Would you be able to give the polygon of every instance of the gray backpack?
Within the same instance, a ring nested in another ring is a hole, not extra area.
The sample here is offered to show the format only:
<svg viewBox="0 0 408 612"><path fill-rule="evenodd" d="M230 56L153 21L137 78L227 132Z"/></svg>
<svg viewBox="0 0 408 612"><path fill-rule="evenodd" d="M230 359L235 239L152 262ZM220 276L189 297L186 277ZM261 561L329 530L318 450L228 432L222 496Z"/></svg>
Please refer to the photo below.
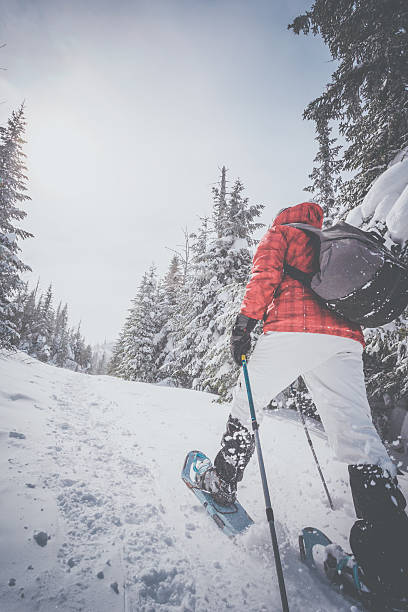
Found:
<svg viewBox="0 0 408 612"><path fill-rule="evenodd" d="M309 287L324 304L332 311L348 320L366 327L376 327L390 322L399 316L408 304L408 267L384 246L384 239L374 232L366 232L344 222L322 230L306 224L296 223L284 224L303 231L313 238L316 248L316 259L320 269L315 273L307 274L285 263L284 272Z"/></svg>

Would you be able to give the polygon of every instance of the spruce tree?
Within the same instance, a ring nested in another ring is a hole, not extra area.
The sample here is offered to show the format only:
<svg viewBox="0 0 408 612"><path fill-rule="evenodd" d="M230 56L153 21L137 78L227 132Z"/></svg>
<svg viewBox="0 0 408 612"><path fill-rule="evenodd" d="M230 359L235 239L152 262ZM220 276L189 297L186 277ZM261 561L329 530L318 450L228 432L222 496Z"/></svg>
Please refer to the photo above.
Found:
<svg viewBox="0 0 408 612"><path fill-rule="evenodd" d="M120 373L119 369L123 358L124 352L124 338L125 326L124 326L117 340L114 345L111 358L108 364L107 369L107 374L111 376L116 376L120 377Z"/></svg>
<svg viewBox="0 0 408 612"><path fill-rule="evenodd" d="M226 224L228 215L227 208L227 181L226 176L227 170L225 166L222 166L220 179L216 186L214 186L212 190L213 196L213 224L218 238L222 238L225 224Z"/></svg>
<svg viewBox="0 0 408 612"><path fill-rule="evenodd" d="M23 104L17 111L13 112L5 127L0 127L0 348L10 348L18 343L18 335L14 321L13 300L22 285L21 272L31 269L19 259L18 253L21 250L17 241L33 236L29 233L14 224L24 219L27 213L20 207L30 198L27 194L25 156L23 152L25 125L24 108Z"/></svg>
<svg viewBox="0 0 408 612"><path fill-rule="evenodd" d="M162 368L162 376L170 384L187 388L191 388L200 368L199 357L196 351L197 331L193 322L203 313L206 306L206 298L203 293L203 289L206 283L206 276L207 248L209 236L208 219L202 217L200 227L197 233L191 234L191 258L183 278L183 282L179 289L179 293L171 323L172 331L169 336L168 346L169 350Z"/></svg>
<svg viewBox="0 0 408 612"><path fill-rule="evenodd" d="M238 373L229 354L229 336L233 321L238 313L244 288L250 272L251 258L250 248L254 243L252 233L261 226L253 220L260 214L262 206L250 206L247 198L242 197L244 188L240 180L236 181L230 193L226 191L226 170L223 166L219 183L213 190L212 226L209 230L207 219L202 220L200 231L193 237L193 257L183 296L178 318L178 329L174 338L174 358L171 362L175 382L181 386L204 390L221 394L225 398Z"/></svg>
<svg viewBox="0 0 408 612"><path fill-rule="evenodd" d="M32 347L32 352L40 361L47 362L49 361L51 354L52 341L54 333L55 317L53 309L53 299L52 286L50 285L45 294L40 297L36 311L35 319L36 321L35 346Z"/></svg>
<svg viewBox="0 0 408 612"><path fill-rule="evenodd" d="M318 152L314 160L314 167L312 172L309 176L311 184L304 190L312 194L312 199L322 207L325 214L325 222L331 221L337 216L339 207L337 200L339 189L342 183L340 174L341 170L342 162L339 158L339 153L341 149L341 145L336 145L336 139L330 137L332 129L328 123L327 118L321 118L316 117L316 137L319 147Z"/></svg>
<svg viewBox="0 0 408 612"><path fill-rule="evenodd" d="M219 287L211 305L211 317L212 337L209 343L202 373L199 378L199 385L201 389L218 393L222 399L227 399L238 375L238 369L231 358L229 345L232 326L240 309L243 295L250 273L252 258L252 248L256 243L253 234L264 225L256 222L256 218L260 215L264 205L249 205L249 199L243 196L244 186L239 179L234 183L226 204L225 213L219 221L217 234L222 236L213 242L210 252L214 256L209 260L218 272Z"/></svg>
<svg viewBox="0 0 408 612"><path fill-rule="evenodd" d="M184 275L181 262L179 256L174 255L171 261L167 272L162 282L158 283L156 300L159 311L158 316L158 326L156 340L156 346L157 358L156 362L157 380L171 383L173 379L171 363L174 357L173 352L174 345L173 340L177 327L178 315L181 308L182 289L184 282Z"/></svg>
<svg viewBox="0 0 408 612"><path fill-rule="evenodd" d="M337 65L330 82L323 93L309 104L303 117L313 120L317 117L337 122L347 144L343 157L345 170L355 173L351 180L345 183L342 193L343 214L361 202L375 178L385 170L396 154L408 145L408 5L406 0L365 1L343 0L315 0L310 10L296 18L288 27L296 33L321 35Z"/></svg>
<svg viewBox="0 0 408 612"><path fill-rule="evenodd" d="M177 296L183 281L183 277L181 269L180 260L178 256L174 255L171 260L168 271L164 278L164 282L163 282L168 300L170 304L174 305L177 301Z"/></svg>
<svg viewBox="0 0 408 612"><path fill-rule="evenodd" d="M127 380L146 382L155 382L157 377L157 369L156 365L157 355L156 342L160 324L160 313L157 301L157 276L155 266L152 265L148 272L144 274L136 296L133 300L119 342L115 348L113 362L110 368L110 372Z"/></svg>
<svg viewBox="0 0 408 612"><path fill-rule="evenodd" d="M14 298L13 305L13 323L18 335L18 348L30 354L33 345L32 336L35 329L36 298L36 294L38 287L30 290L27 282L22 284Z"/></svg>
<svg viewBox="0 0 408 612"><path fill-rule="evenodd" d="M59 367L66 367L68 359L71 359L71 352L69 344L69 337L70 335L68 325L68 307L66 303L64 306L60 303L57 310L55 321L55 327L52 342L50 362Z"/></svg>

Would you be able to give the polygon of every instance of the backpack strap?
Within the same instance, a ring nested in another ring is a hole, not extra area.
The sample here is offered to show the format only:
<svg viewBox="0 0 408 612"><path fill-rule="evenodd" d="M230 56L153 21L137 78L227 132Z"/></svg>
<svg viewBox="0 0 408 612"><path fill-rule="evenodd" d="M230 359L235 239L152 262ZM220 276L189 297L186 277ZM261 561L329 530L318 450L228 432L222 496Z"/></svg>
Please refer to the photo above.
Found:
<svg viewBox="0 0 408 612"><path fill-rule="evenodd" d="M315 273L306 273L293 266L292 266L285 262L283 267L284 273L288 275L292 278L300 282L307 287L310 287L312 278ZM313 238L318 238L321 234L321 230L312 226L306 224L298 223L287 223L282 225L290 226L303 231Z"/></svg>
<svg viewBox="0 0 408 612"><path fill-rule="evenodd" d="M320 229L315 227L308 224L300 223L287 223L283 224L279 224L282 225L293 227L304 231L310 235L313 235L319 237L322 235L323 231Z"/></svg>
<svg viewBox="0 0 408 612"><path fill-rule="evenodd" d="M288 275L292 278L299 281L305 286L310 287L312 278L314 275L314 273L306 273L302 271L297 268L292 266L285 262L283 267L284 273Z"/></svg>

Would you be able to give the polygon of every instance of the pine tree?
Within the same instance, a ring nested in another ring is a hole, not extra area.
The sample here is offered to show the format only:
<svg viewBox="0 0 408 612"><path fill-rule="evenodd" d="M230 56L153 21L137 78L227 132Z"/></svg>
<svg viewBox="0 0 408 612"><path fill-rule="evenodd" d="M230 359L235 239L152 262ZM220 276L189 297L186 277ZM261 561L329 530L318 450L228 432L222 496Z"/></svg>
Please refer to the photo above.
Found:
<svg viewBox="0 0 408 612"><path fill-rule="evenodd" d="M183 283L183 274L181 270L180 258L176 255L174 255L170 263L168 271L164 278L164 282L163 282L168 302L172 306L176 304L178 295L181 287Z"/></svg>
<svg viewBox="0 0 408 612"><path fill-rule="evenodd" d="M323 94L310 103L303 114L306 119L313 119L317 116L326 120L338 122L339 130L349 145L344 152L344 169L356 173L344 186L342 193L343 214L360 203L374 180L388 165L398 152L408 146L408 5L406 0L388 0L383 2L344 0L315 0L310 10L299 16L288 27L297 33L321 35L338 66Z"/></svg>
<svg viewBox="0 0 408 612"><path fill-rule="evenodd" d="M365 369L367 380L367 387L370 398L375 399L383 398L386 393L395 398L408 394L408 343L407 320L402 317L387 326L372 330L368 335L368 345L365 355Z"/></svg>
<svg viewBox="0 0 408 612"><path fill-rule="evenodd" d="M228 214L227 207L227 202L226 198L227 194L227 184L226 175L227 171L225 166L222 166L220 179L217 185L213 187L212 191L213 193L213 223L218 238L222 238L225 225L227 221Z"/></svg>
<svg viewBox="0 0 408 612"><path fill-rule="evenodd" d="M36 295L38 286L32 290L29 289L28 283L23 283L15 296L13 303L13 323L18 335L18 348L30 354L31 354L32 340L32 331L35 327Z"/></svg>
<svg viewBox="0 0 408 612"><path fill-rule="evenodd" d="M136 296L133 301L121 335L120 341L115 348L114 357L114 363L110 368L110 372L127 380L146 382L155 382L157 377L156 360L157 362L156 337L160 326L159 308L157 301L157 276L155 266L152 265L148 272L144 274Z"/></svg>
<svg viewBox="0 0 408 612"><path fill-rule="evenodd" d="M169 268L162 282L158 284L156 301L160 311L156 341L157 361L156 359L157 380L163 381L172 382L171 365L173 358L173 338L177 328L178 314L181 308L181 300L184 277L182 266L179 256L174 255L170 263Z"/></svg>
<svg viewBox="0 0 408 612"><path fill-rule="evenodd" d="M208 272L208 252L207 252L209 237L208 218L201 218L201 225L197 233L191 234L191 260L183 284L180 289L179 297L172 323L173 331L170 337L171 349L164 365L165 376L169 383L186 388L192 387L199 371L201 371L202 365L200 361L201 357L197 351L197 330L195 324L211 299L211 295L206 295L205 288Z"/></svg>
<svg viewBox="0 0 408 612"><path fill-rule="evenodd" d="M55 322L55 328L52 343L50 361L59 367L66 367L68 361L72 356L69 344L69 337L70 335L68 327L68 307L66 303L62 308L62 304L60 303L57 310Z"/></svg>
<svg viewBox="0 0 408 612"><path fill-rule="evenodd" d="M328 124L327 118L321 118L315 117L316 129L316 139L319 145L318 152L314 160L315 165L312 172L309 176L312 183L304 190L312 194L313 201L317 203L322 207L325 214L325 221L331 221L337 216L339 207L336 198L342 183L340 174L341 170L342 162L339 158L339 153L341 149L341 145L336 145L336 139L330 137L332 129Z"/></svg>
<svg viewBox="0 0 408 612"><path fill-rule="evenodd" d="M10 348L18 343L18 335L14 322L15 316L12 302L22 285L20 274L30 268L19 259L18 254L21 249L18 245L18 240L33 237L30 233L17 227L14 222L23 220L27 213L20 206L31 198L27 195L25 157L23 150L24 141L23 137L25 129L24 106L22 105L17 111L13 112L5 127L0 127L0 348Z"/></svg>
<svg viewBox="0 0 408 612"><path fill-rule="evenodd" d="M250 206L247 198L243 197L243 185L238 179L235 183L230 194L226 192L226 170L223 166L219 185L213 189L212 227L210 232L207 219L202 220L200 231L193 237L193 254L190 272L185 285L174 341L174 359L170 363L173 369L173 378L177 385L219 393L226 397L235 380L237 372L229 353L229 334L240 305L244 288L250 272L251 258L250 248L254 243L252 233L261 226L253 220L260 214L262 206Z"/></svg>
<svg viewBox="0 0 408 612"><path fill-rule="evenodd" d="M80 322L75 330L70 330L69 337L70 351L73 357L73 361L75 365L75 369L78 371L85 371L88 366L87 360L85 343L81 333L81 324Z"/></svg>
<svg viewBox="0 0 408 612"><path fill-rule="evenodd" d="M124 354L124 337L126 322L120 334L118 339L114 345L111 358L108 364L107 369L107 374L111 376L121 376L120 371L120 366L122 362Z"/></svg>
<svg viewBox="0 0 408 612"><path fill-rule="evenodd" d="M229 347L231 330L240 308L245 287L249 278L252 259L251 249L256 243L253 234L264 225L254 220L261 214L264 205L249 205L249 200L243 196L244 186L238 178L234 184L228 199L224 216L219 225L218 234L224 234L212 243L210 250L213 256L210 260L211 264L218 270L219 287L211 305L211 317L212 337L209 344L203 370L199 378L199 385L201 389L218 393L223 400L229 398L231 389L235 384L238 374L238 370L231 357Z"/></svg>
<svg viewBox="0 0 408 612"><path fill-rule="evenodd" d="M35 346L32 347L32 352L40 361L47 362L49 361L51 353L52 340L54 332L55 317L52 304L53 300L52 285L50 285L47 290L46 294L40 297L36 311L35 319L36 321Z"/></svg>

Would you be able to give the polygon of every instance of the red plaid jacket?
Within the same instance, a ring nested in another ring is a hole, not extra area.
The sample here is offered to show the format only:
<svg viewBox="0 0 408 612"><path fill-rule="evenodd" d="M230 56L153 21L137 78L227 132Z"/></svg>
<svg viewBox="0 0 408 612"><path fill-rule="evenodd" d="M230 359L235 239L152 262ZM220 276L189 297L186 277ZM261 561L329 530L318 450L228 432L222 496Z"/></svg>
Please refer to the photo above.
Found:
<svg viewBox="0 0 408 612"><path fill-rule="evenodd" d="M318 301L312 292L296 280L283 273L283 266L285 262L307 273L312 272L315 268L313 247L310 238L301 230L284 225L286 223L305 223L321 228L323 220L323 212L319 205L312 203L302 203L286 209L279 214L271 227L259 243L253 262L251 278L247 286L240 312L253 319L264 319L264 332L273 331L319 333L348 337L360 342L364 345L363 335L360 327L334 314Z"/></svg>

